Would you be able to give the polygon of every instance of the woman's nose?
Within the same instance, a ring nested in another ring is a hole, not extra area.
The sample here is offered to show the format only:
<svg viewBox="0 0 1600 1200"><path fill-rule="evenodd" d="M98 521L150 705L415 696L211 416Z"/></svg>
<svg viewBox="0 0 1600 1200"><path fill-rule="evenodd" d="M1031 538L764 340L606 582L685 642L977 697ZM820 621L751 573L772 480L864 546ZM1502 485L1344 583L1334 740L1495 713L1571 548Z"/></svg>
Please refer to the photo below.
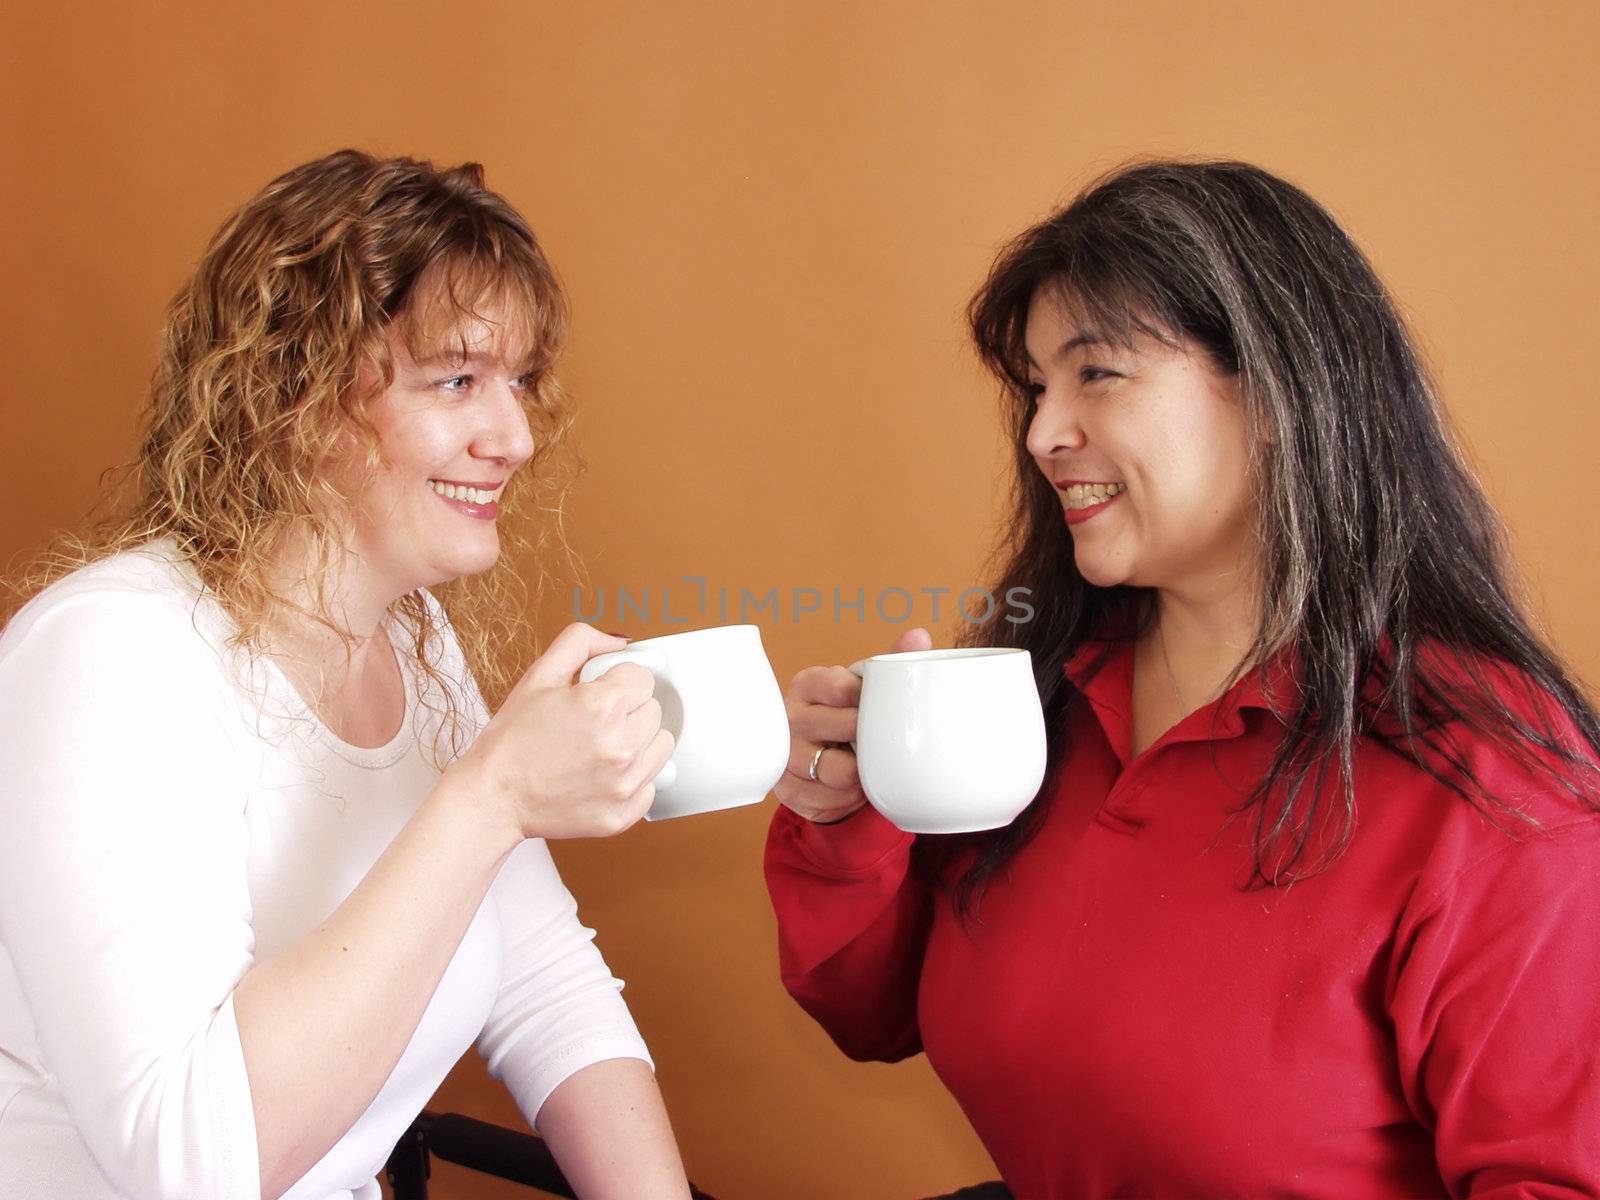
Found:
<svg viewBox="0 0 1600 1200"><path fill-rule="evenodd" d="M513 468L520 465L532 456L535 446L521 392L508 382L496 384L493 402L487 406L486 422L473 444L472 451L476 457L498 460Z"/></svg>
<svg viewBox="0 0 1600 1200"><path fill-rule="evenodd" d="M1026 448L1037 459L1047 459L1059 451L1081 449L1085 443L1085 434L1074 405L1065 398L1047 391L1039 396L1026 436Z"/></svg>

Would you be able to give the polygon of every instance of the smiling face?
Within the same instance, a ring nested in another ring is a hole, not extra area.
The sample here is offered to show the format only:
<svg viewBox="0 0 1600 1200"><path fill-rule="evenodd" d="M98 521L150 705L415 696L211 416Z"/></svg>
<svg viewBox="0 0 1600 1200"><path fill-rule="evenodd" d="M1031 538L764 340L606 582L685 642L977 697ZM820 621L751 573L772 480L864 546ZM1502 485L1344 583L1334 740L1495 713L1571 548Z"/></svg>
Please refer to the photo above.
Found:
<svg viewBox="0 0 1600 1200"><path fill-rule="evenodd" d="M393 596L490 569L501 551L496 526L500 497L508 480L533 454L534 444L523 401L532 383L526 371L526 350L507 335L512 326L500 304L482 304L475 315L458 320L446 336L429 340L442 349L413 358L404 339L392 330L387 340L395 371L392 383L368 403L366 414L377 434L381 465L364 480L354 500L351 545L374 587Z"/></svg>
<svg viewBox="0 0 1600 1200"><path fill-rule="evenodd" d="M1090 584L1147 586L1208 600L1250 585L1256 559L1249 437L1236 378L1218 370L1199 348L1171 346L1140 332L1127 345L1083 326L1056 289L1042 288L1030 303L1025 335L1035 407L1026 438L1027 449L1060 496L1079 571Z"/></svg>

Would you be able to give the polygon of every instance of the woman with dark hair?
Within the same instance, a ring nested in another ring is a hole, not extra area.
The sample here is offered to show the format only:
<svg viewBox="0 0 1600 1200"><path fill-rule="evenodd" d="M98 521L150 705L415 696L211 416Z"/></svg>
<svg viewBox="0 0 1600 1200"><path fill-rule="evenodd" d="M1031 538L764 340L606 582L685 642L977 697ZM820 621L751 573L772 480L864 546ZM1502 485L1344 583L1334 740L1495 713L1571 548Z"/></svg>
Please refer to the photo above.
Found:
<svg viewBox="0 0 1600 1200"><path fill-rule="evenodd" d="M0 1196L84 1200L376 1200L385 1157L452 1066L474 1041L584 1197L686 1197L690 1194L644 1044L551 859L544 838L613 835L643 816L671 747L647 671L626 665L587 685L573 682L588 657L624 644L580 624L565 629L519 679L507 670L522 607L502 550L517 547L518 514L560 502L556 452L569 422L552 371L567 326L563 292L527 222L468 165L451 169L343 150L282 174L223 224L171 306L128 492L104 521L62 542L20 585L26 601L0 639Z"/></svg>
<svg viewBox="0 0 1600 1200"><path fill-rule="evenodd" d="M1031 650L1050 734L1049 770L1039 796L1011 826L981 835L913 838L866 806L849 749L860 682L839 667L801 671L788 692L794 747L766 851L786 987L853 1058L894 1060L925 1049L1018 1196L1185 1195L1600 1195L1600 972L1591 949L1600 923L1600 722L1584 694L1530 627L1513 594L1498 524L1449 437L1424 370L1387 293L1350 237L1305 193L1248 164L1149 163L1115 173L1006 247L969 310L979 354L1003 384L1016 452L1015 523L998 589L1029 588L1035 620L993 620L973 641ZM896 648L928 645L916 630Z"/></svg>

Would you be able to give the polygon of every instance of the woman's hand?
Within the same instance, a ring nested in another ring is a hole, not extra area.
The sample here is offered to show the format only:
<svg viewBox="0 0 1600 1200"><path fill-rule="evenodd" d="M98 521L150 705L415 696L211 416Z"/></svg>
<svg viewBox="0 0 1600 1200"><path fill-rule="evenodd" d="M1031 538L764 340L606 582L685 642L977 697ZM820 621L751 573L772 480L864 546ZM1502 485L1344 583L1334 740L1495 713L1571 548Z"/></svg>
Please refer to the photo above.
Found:
<svg viewBox="0 0 1600 1200"><path fill-rule="evenodd" d="M487 816L509 820L519 837L566 838L616 835L642 818L655 797L653 781L674 750L674 737L661 726L661 707L653 697L653 676L644 667L624 662L589 683L574 683L578 670L594 655L624 649L627 641L575 622L564 629L529 667L476 742L446 772L447 780L467 780L470 792L491 809Z"/></svg>
<svg viewBox="0 0 1600 1200"><path fill-rule="evenodd" d="M786 771L773 789L778 800L807 821L829 823L841 820L867 803L859 783L856 758L850 746L855 737L862 680L843 666L805 668L795 676L784 695L791 731L791 752ZM905 631L893 642L891 653L932 649L932 639L927 630L919 627ZM810 769L816 757L816 780L810 779Z"/></svg>

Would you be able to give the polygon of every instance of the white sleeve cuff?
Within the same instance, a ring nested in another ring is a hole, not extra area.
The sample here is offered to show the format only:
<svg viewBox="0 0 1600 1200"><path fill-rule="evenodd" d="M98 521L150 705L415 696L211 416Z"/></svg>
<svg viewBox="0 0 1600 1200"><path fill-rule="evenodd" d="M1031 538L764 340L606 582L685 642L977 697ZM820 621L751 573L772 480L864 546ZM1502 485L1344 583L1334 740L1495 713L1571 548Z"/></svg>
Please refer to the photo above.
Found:
<svg viewBox="0 0 1600 1200"><path fill-rule="evenodd" d="M215 1166L219 1186L214 1194L233 1200L260 1200L260 1167L253 1104L233 999L230 994L207 1033L207 1089L217 1160Z"/></svg>
<svg viewBox="0 0 1600 1200"><path fill-rule="evenodd" d="M538 1037L527 1037L507 1049L490 1062L490 1072L505 1083L530 1126L536 1128L539 1112L552 1093L569 1078L590 1065L612 1059L639 1059L654 1069L654 1063L643 1040L633 1028L629 1018L628 1028L602 1032L564 1046L540 1046Z"/></svg>

